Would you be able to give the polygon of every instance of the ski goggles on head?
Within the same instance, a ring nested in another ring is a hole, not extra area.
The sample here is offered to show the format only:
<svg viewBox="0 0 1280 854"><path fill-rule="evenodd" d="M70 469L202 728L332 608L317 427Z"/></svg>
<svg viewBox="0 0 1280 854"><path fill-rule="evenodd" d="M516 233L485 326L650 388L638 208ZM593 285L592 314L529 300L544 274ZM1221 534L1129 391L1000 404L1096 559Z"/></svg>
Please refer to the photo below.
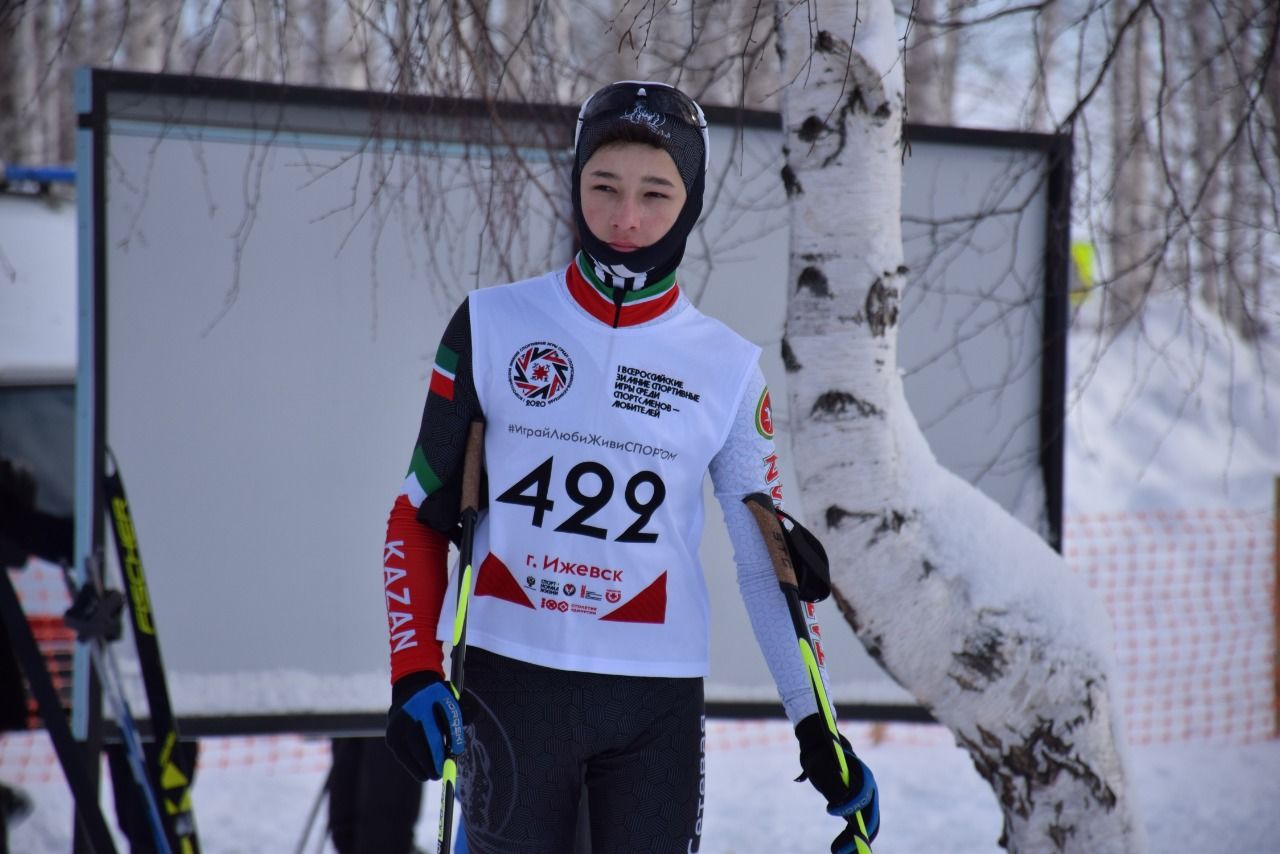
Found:
<svg viewBox="0 0 1280 854"><path fill-rule="evenodd" d="M677 89L666 84L649 81L628 81L614 83L600 90L583 103L577 118L574 143L576 149L584 125L587 121L609 112L625 112L638 105L651 112L675 119L698 130L702 137L704 150L704 168L710 168L710 148L707 122L701 107L692 99Z"/></svg>

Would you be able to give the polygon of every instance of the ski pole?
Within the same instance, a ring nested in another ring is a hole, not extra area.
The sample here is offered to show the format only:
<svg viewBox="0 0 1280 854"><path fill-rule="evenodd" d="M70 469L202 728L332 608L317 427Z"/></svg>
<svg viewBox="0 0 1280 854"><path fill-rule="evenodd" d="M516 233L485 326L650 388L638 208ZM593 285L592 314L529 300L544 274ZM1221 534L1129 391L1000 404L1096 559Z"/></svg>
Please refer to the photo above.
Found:
<svg viewBox="0 0 1280 854"><path fill-rule="evenodd" d="M833 706L827 694L809 632L799 594L799 586L782 525L772 500L768 495L756 491L742 499L754 517L765 541L773 568L786 602L801 653L819 709L830 733L842 781L847 787L850 781L849 770L840 739ZM861 835L855 841L857 854L872 854L862 813L858 810L849 820Z"/></svg>
<svg viewBox="0 0 1280 854"><path fill-rule="evenodd" d="M310 838L317 817L325 797L330 790L334 774L332 763L322 785L313 802L306 820L301 837L293 854L305 854L306 845ZM321 833L322 844L326 833Z"/></svg>
<svg viewBox="0 0 1280 854"><path fill-rule="evenodd" d="M470 424L463 464L461 511L460 572L453 629L450 674L450 683L456 698L461 701L463 687L466 640L466 622L472 588L474 535L478 514L480 478L483 455L484 423L477 417ZM455 757L451 754L445 758L442 776L442 790L438 836L437 854L448 854L451 838L453 806L456 788L457 766Z"/></svg>

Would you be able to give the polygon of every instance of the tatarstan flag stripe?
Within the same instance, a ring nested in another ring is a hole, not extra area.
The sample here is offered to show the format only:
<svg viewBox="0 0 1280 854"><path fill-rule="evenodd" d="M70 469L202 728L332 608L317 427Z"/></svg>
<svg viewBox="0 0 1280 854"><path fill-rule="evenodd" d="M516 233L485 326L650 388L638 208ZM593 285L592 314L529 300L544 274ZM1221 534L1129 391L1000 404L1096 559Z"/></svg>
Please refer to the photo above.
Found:
<svg viewBox="0 0 1280 854"><path fill-rule="evenodd" d="M454 394L454 381L453 377L444 375L437 369L432 372L429 392L449 400L453 400Z"/></svg>
<svg viewBox="0 0 1280 854"><path fill-rule="evenodd" d="M430 392L452 401L454 395L454 386L459 355L441 343L437 351L436 358L431 377L429 388Z"/></svg>
<svg viewBox="0 0 1280 854"><path fill-rule="evenodd" d="M409 471L406 476L402 494L406 495L414 506L418 507L426 496L437 490L443 485L441 480L430 467L420 447L415 447L412 457Z"/></svg>
<svg viewBox="0 0 1280 854"><path fill-rule="evenodd" d="M576 262L569 266L566 275L566 282L570 295L582 308L602 322L609 325L613 325L616 308L613 303L584 277ZM645 322L659 316L676 303L679 293L679 286L673 283L668 289L652 298L637 304L624 302L618 319L620 326L629 326Z"/></svg>
<svg viewBox="0 0 1280 854"><path fill-rule="evenodd" d="M427 493L423 489L415 474L411 471L406 476L402 485L401 496L405 497L412 505L415 509L419 507L425 498Z"/></svg>
<svg viewBox="0 0 1280 854"><path fill-rule="evenodd" d="M441 344L437 350L436 359L436 366L446 372L452 377L456 374L459 355L443 344Z"/></svg>

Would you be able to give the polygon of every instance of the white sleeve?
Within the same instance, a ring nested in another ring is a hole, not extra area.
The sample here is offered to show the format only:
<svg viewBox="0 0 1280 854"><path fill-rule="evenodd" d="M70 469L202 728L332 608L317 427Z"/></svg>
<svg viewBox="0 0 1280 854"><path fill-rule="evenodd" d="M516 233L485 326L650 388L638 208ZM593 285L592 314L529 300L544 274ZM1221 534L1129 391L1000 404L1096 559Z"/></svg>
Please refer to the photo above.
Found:
<svg viewBox="0 0 1280 854"><path fill-rule="evenodd" d="M818 710L787 608L758 526L741 498L753 492L764 492L781 502L781 485L769 411L766 383L758 365L753 370L726 441L709 465L714 491L722 509L733 551L740 591L757 640L792 725Z"/></svg>

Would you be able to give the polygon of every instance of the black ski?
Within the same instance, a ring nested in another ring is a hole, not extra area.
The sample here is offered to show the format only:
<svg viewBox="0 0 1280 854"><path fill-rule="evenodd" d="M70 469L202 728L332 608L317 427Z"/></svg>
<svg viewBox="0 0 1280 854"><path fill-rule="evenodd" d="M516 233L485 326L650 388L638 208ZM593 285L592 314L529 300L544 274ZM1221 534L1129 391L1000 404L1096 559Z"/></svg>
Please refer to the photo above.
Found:
<svg viewBox="0 0 1280 854"><path fill-rule="evenodd" d="M195 760L179 749L179 735L169 696L152 607L136 534L118 465L108 450L113 468L104 480L104 496L113 531L117 554L126 589L131 623L146 694L155 749L148 769L157 793L171 847L176 854L198 854L199 848L191 792Z"/></svg>
<svg viewBox="0 0 1280 854"><path fill-rule="evenodd" d="M0 567L0 613L38 706L47 731L56 751L74 800L76 818L94 854L116 854L117 850L101 810L96 785L90 776L45 663L7 571Z"/></svg>
<svg viewBox="0 0 1280 854"><path fill-rule="evenodd" d="M122 676L111 643L119 640L123 632L121 616L124 606L124 597L119 591L105 589L99 560L92 558L86 561L87 582L78 587L64 566L64 576L74 604L65 613L64 622L77 633L77 640L88 648L104 694L110 704L120 732L130 773L143 803L155 850L159 854L172 854L165 822L161 814L155 788L148 774L142 739L124 690Z"/></svg>

